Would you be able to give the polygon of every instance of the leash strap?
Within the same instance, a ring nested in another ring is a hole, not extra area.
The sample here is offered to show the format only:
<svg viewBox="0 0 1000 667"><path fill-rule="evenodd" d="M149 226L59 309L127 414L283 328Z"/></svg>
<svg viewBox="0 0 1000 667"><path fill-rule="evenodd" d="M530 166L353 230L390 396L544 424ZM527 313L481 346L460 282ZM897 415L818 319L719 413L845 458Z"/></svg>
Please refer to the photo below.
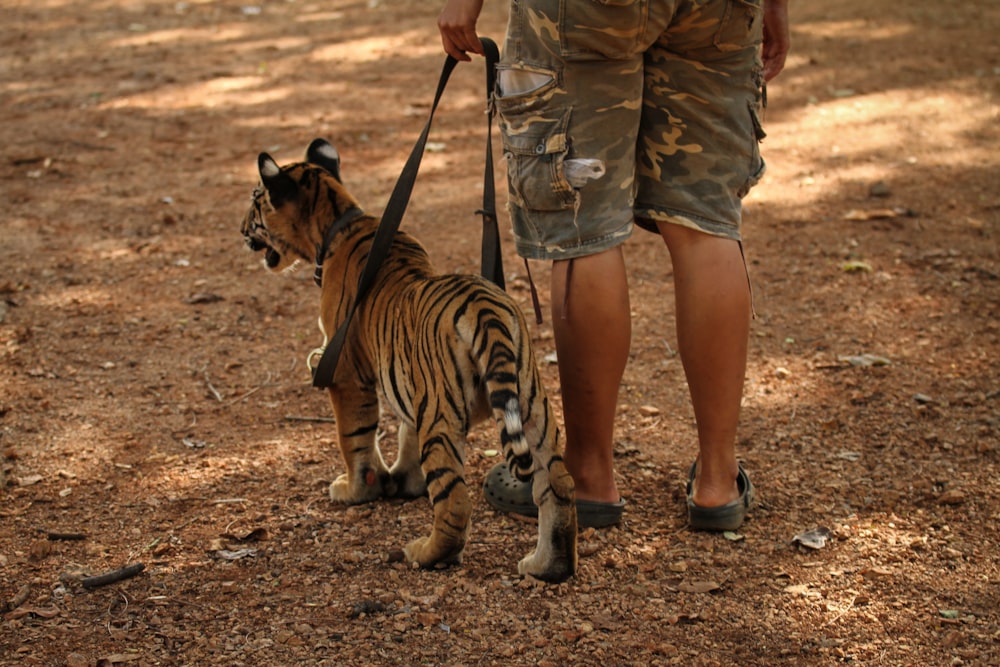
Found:
<svg viewBox="0 0 1000 667"><path fill-rule="evenodd" d="M366 262L359 279L356 297L339 328L324 350L320 360L313 373L313 386L320 388L332 387L335 370L355 311L367 294L391 246L409 201L430 131L432 120L448 80L458 61L447 55L439 80L427 121L395 185L373 239ZM495 69L499 56L496 44L488 38L480 38L486 52L488 119L490 127L487 138L487 152L484 182L483 218L484 230L482 256L484 276L504 288L498 228L495 209L495 189L493 179L492 146L492 126L494 114L493 96L495 81Z"/></svg>
<svg viewBox="0 0 1000 667"><path fill-rule="evenodd" d="M499 231L495 206L495 188L492 143L492 131L496 110L494 96L496 81L496 65L499 60L499 54L496 44L488 38L481 38L486 59L487 128L486 157L483 192L483 208L477 212L483 216L483 227L481 265L481 272L484 277L498 285L501 289L505 289L500 243Z"/></svg>

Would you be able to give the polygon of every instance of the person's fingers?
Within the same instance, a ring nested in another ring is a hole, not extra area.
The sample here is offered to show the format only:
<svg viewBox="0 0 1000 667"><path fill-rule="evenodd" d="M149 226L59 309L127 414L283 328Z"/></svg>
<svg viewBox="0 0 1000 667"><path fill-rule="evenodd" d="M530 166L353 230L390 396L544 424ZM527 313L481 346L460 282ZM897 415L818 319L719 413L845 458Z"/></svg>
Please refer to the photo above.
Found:
<svg viewBox="0 0 1000 667"><path fill-rule="evenodd" d="M479 38L474 29L470 30L456 30L441 28L442 44L446 53L458 60L465 61L470 61L469 53L475 53L479 55L484 55L484 50Z"/></svg>
<svg viewBox="0 0 1000 667"><path fill-rule="evenodd" d="M778 75L783 69L785 64L786 56L785 52L765 55L764 60L763 74L766 81L769 81Z"/></svg>
<svg viewBox="0 0 1000 667"><path fill-rule="evenodd" d="M459 61L470 61L471 59L467 54L465 49L461 48L451 37L448 33L442 32L442 44L445 52L450 56Z"/></svg>
<svg viewBox="0 0 1000 667"><path fill-rule="evenodd" d="M766 81L769 81L779 74L784 68L789 50L789 42L786 35L782 38L777 40L771 40L765 39L764 49L762 54L763 62L763 74Z"/></svg>
<svg viewBox="0 0 1000 667"><path fill-rule="evenodd" d="M771 80L783 70L790 47L789 27L787 2L774 1L765 4L763 32L763 47L762 51L763 65L763 74L766 82Z"/></svg>
<svg viewBox="0 0 1000 667"><path fill-rule="evenodd" d="M438 17L437 23L442 39L442 44L446 53L457 60L464 61L470 61L469 52L483 55L484 51L476 30L477 19L482 6L482 0L448 0Z"/></svg>

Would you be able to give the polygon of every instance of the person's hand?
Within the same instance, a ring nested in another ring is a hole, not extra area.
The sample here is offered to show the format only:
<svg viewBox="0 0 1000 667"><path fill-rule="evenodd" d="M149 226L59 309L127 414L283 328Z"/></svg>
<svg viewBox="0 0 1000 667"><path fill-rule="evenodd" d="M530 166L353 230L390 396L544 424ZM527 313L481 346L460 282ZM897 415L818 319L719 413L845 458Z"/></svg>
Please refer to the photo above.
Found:
<svg viewBox="0 0 1000 667"><path fill-rule="evenodd" d="M771 80L782 71L790 46L788 11L788 0L765 0L764 9L763 44L762 50L763 66L763 73L765 81Z"/></svg>
<svg viewBox="0 0 1000 667"><path fill-rule="evenodd" d="M476 23L482 8L484 0L448 0L438 18L438 25L444 49L447 54L460 61L470 61L469 51L484 56L484 51L476 30Z"/></svg>

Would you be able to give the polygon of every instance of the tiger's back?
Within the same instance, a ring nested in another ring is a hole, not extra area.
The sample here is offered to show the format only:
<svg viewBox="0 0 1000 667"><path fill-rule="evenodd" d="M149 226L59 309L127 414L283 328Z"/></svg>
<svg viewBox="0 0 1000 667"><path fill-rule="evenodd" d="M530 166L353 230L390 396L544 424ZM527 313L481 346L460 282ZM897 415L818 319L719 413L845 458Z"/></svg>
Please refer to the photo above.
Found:
<svg viewBox="0 0 1000 667"><path fill-rule="evenodd" d="M331 499L344 503L366 502L382 496L415 496L427 493L435 513L430 535L411 541L404 550L408 558L424 567L461 560L467 537L472 504L464 473L465 439L471 427L491 414L498 425L504 455L518 477L532 480L533 496L539 507L538 545L519 565L519 572L555 582L570 576L576 568L576 516L572 481L562 462L555 420L537 369L525 320L518 306L503 290L476 275L436 275L423 247L411 235L398 232L370 290L355 312L329 392L336 419L339 444L347 470L330 485ZM264 251L266 265L277 272L301 260L314 259L322 285L320 323L326 337L338 328L355 299L357 283L379 221L357 212L361 209L341 183L339 157L330 145L318 139L308 148L306 162L280 167L263 153L259 160L261 183L242 230L250 248ZM380 393L384 402L400 419L398 455L391 468L386 466L376 442Z"/></svg>

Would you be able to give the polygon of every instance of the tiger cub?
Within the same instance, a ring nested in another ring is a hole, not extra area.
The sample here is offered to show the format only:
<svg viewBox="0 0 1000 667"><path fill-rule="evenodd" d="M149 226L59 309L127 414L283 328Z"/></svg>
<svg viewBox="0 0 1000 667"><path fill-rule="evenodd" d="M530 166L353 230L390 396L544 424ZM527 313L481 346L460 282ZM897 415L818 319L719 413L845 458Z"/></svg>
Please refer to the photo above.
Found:
<svg viewBox="0 0 1000 667"><path fill-rule="evenodd" d="M414 237L400 231L350 326L329 394L336 419L339 445L347 470L329 486L331 500L354 505L382 497L428 495L434 511L430 535L411 541L403 551L408 560L423 567L460 562L468 535L472 504L464 472L466 434L474 424L491 415L498 425L505 458L518 478L531 481L533 497L539 509L537 546L518 565L519 573L556 583L575 573L577 529L573 482L563 463L554 416L538 373L525 320L517 305L502 289L477 275L437 275L424 248ZM341 182L339 154L331 144L319 138L308 147L305 161L280 167L266 152L258 157L260 184L240 229L250 249L264 253L264 264L273 271L283 271L302 261L316 260L318 282L322 287L320 326L325 338L338 329L351 304L379 220L362 213L358 203ZM379 398L400 419L398 456L390 469L386 466L375 438L379 417Z"/></svg>

